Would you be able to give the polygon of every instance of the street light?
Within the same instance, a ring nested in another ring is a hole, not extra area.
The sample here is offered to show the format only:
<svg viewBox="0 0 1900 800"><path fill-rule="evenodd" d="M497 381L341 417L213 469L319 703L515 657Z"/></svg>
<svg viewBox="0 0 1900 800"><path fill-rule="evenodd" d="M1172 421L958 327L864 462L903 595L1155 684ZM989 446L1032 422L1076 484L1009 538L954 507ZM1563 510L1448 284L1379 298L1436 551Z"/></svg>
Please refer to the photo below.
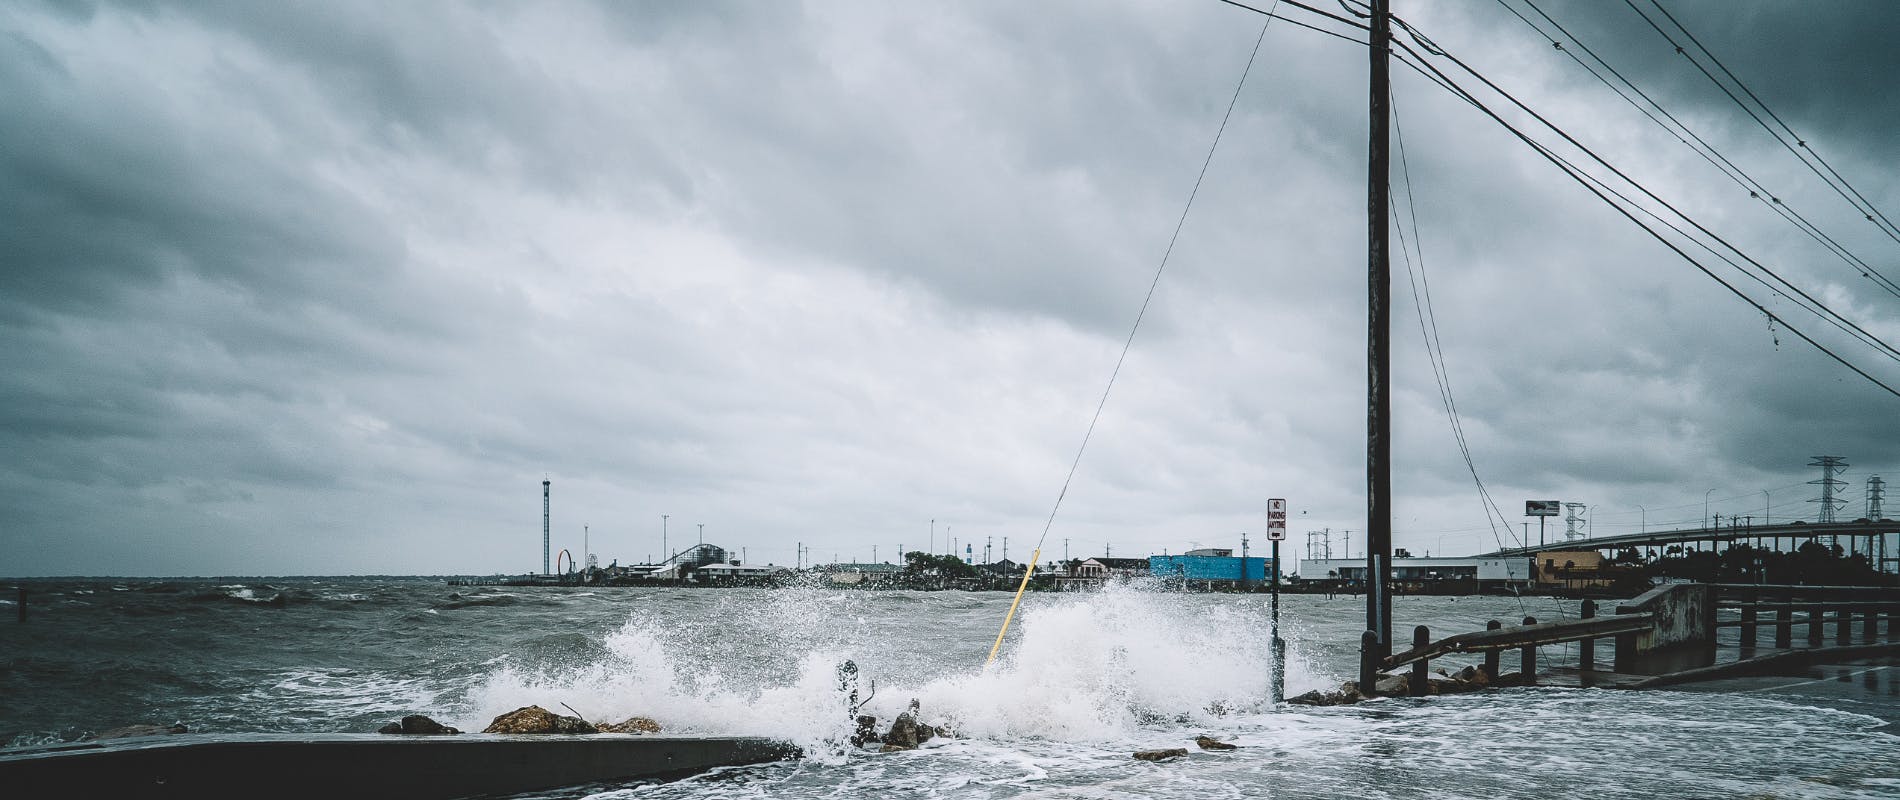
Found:
<svg viewBox="0 0 1900 800"><path fill-rule="evenodd" d="M1646 533L1646 510L1643 506L1639 504L1639 512L1641 515L1641 526L1640 533Z"/></svg>
<svg viewBox="0 0 1900 800"><path fill-rule="evenodd" d="M1594 504L1586 506L1586 539L1593 538L1593 514Z"/></svg>
<svg viewBox="0 0 1900 800"><path fill-rule="evenodd" d="M1764 498L1764 526L1769 525L1771 521L1769 514L1771 509L1771 496L1769 490L1763 490Z"/></svg>
<svg viewBox="0 0 1900 800"><path fill-rule="evenodd" d="M662 514L663 526L663 544L662 551L667 553L667 554L670 559L671 553L667 551L667 521L670 516L669 514Z"/></svg>
<svg viewBox="0 0 1900 800"><path fill-rule="evenodd" d="M1712 488L1705 492L1705 513L1704 528L1707 529L1710 523L1709 510L1709 496L1716 489Z"/></svg>

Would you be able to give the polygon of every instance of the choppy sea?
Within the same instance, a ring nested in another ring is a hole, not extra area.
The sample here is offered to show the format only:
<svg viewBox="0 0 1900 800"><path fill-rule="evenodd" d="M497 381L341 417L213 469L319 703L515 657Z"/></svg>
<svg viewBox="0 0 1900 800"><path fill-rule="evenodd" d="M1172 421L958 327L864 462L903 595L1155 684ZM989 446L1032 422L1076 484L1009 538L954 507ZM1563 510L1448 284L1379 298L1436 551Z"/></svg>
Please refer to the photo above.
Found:
<svg viewBox="0 0 1900 800"><path fill-rule="evenodd" d="M579 787L534 797L723 798L947 797L1360 798L1900 798L1900 667L1723 690L1644 691L1539 688L1323 708L1271 707L1267 597L1169 593L1133 587L1086 594L1030 594L995 666L983 664L1011 597L1004 593L720 589L575 589L448 586L439 580L334 578L255 581L58 581L30 583L28 622L15 623L11 596L0 607L0 745L72 741L121 724L182 722L196 732L368 732L405 714L421 713L466 730L480 730L492 717L529 703L603 722L647 715L674 732L761 735L796 741L808 755L797 761L722 770L680 781ZM1359 598L1284 597L1281 634L1288 641L1287 692L1334 688L1352 676L1364 609ZM912 752L881 754L851 749L835 671L848 658L877 689L866 710L886 723L915 698L925 717L961 732ZM1482 628L1485 620L1575 616L1575 605L1545 598L1398 598L1394 621L1447 633ZM1190 757L1160 764L1131 760L1132 750L1187 746ZM1242 746L1227 753L1200 753L1191 741L1203 733ZM1545 664L1575 662L1570 650L1546 648Z"/></svg>

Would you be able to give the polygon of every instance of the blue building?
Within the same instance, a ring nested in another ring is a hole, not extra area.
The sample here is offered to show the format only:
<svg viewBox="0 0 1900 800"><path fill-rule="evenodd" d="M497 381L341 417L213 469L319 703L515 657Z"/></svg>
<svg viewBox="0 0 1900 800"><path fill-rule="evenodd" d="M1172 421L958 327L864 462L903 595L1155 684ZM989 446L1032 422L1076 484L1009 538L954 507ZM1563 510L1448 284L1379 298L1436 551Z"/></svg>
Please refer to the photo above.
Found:
<svg viewBox="0 0 1900 800"><path fill-rule="evenodd" d="M1233 556L1230 548L1207 548L1176 556L1152 556L1148 559L1151 574L1158 579L1172 579L1190 582L1211 582L1260 584L1266 581L1271 558L1258 557L1241 558Z"/></svg>

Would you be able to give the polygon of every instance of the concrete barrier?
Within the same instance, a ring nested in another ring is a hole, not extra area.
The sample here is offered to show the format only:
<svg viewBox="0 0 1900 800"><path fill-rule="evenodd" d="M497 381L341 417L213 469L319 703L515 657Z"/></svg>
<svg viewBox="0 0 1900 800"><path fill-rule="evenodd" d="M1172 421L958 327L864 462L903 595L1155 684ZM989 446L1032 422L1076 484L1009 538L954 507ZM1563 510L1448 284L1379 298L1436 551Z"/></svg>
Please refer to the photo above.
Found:
<svg viewBox="0 0 1900 800"><path fill-rule="evenodd" d="M797 757L795 746L765 738L660 735L501 735L411 736L368 734L285 735L281 734L215 735L188 734L0 751L0 786L11 797L117 796L147 798L192 798L289 795L298 796L444 798L529 791L619 779L679 777L717 767L761 763Z"/></svg>
<svg viewBox="0 0 1900 800"><path fill-rule="evenodd" d="M1618 637L1615 657L1615 672L1624 674L1659 675L1704 667L1715 663L1716 595L1714 587L1706 584L1680 584L1656 588L1616 608L1617 615L1647 614L1654 622L1649 630Z"/></svg>

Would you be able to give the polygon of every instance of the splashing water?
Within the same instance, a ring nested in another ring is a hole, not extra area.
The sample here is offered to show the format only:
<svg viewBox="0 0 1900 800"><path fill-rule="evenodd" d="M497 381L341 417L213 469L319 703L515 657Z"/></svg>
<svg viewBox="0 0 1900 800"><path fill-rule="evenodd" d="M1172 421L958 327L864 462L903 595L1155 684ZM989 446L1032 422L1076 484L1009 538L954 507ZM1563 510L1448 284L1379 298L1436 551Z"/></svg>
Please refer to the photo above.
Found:
<svg viewBox="0 0 1900 800"><path fill-rule="evenodd" d="M1039 596L1026 603L1020 629L997 664L984 668L982 642L929 630L893 630L879 606L917 602L903 595L795 590L775 593L743 609L716 608L704 621L684 621L639 609L604 640L604 653L530 669L510 658L471 691L463 722L476 729L494 716L530 703L557 710L566 702L598 722L638 715L660 719L670 731L779 737L835 757L852 728L836 669L847 658L863 665L865 712L888 722L916 698L927 722L951 728L964 737L1099 742L1125 740L1145 727L1210 723L1234 714L1263 711L1270 679L1268 632L1247 605L1209 605L1135 586L1087 594Z"/></svg>

